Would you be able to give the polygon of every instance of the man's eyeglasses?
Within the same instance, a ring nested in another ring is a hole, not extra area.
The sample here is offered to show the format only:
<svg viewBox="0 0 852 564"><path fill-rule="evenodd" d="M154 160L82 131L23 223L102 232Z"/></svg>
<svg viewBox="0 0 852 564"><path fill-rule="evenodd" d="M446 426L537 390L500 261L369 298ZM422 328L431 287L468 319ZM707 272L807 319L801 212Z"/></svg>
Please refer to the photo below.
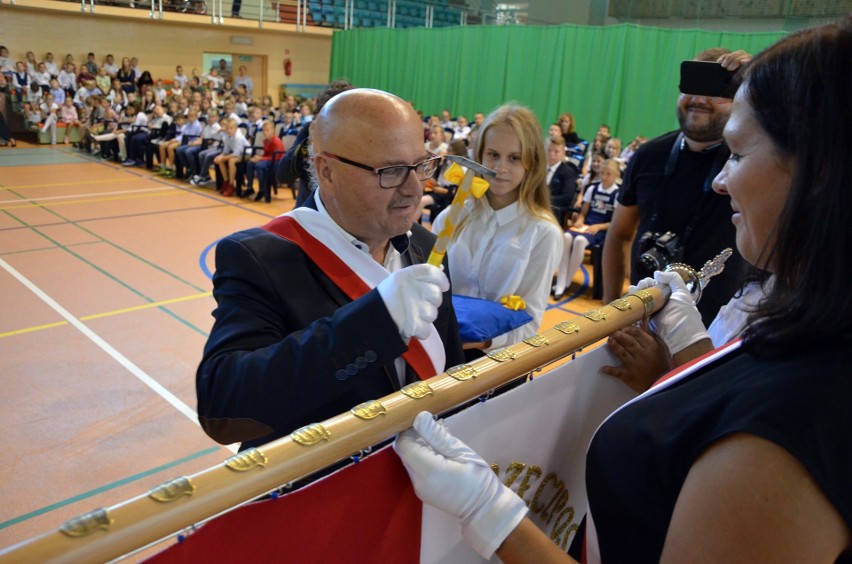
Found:
<svg viewBox="0 0 852 564"><path fill-rule="evenodd" d="M395 188L404 184L408 178L410 172L413 170L418 180L424 181L434 177L438 169L441 158L438 156L434 156L413 165L395 165L384 167L376 168L327 152L321 152L320 156L337 160L346 164L366 170L378 175L380 187L387 189Z"/></svg>

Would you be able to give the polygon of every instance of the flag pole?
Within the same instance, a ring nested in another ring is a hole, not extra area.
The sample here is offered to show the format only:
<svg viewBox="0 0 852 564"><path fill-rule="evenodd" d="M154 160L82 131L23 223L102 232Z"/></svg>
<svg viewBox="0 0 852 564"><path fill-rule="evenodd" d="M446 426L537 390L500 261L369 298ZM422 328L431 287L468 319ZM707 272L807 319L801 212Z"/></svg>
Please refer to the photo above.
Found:
<svg viewBox="0 0 852 564"><path fill-rule="evenodd" d="M59 528L0 551L0 562L79 562L108 561L160 540L328 466L383 441L409 427L418 412L441 413L473 399L595 342L658 311L667 300L668 285L641 290L505 348L490 352L487 356L452 368L427 380L408 385L400 391L353 407L350 411L294 431L288 436L259 447L244 451L215 466L189 476L180 476L130 500L73 518Z"/></svg>

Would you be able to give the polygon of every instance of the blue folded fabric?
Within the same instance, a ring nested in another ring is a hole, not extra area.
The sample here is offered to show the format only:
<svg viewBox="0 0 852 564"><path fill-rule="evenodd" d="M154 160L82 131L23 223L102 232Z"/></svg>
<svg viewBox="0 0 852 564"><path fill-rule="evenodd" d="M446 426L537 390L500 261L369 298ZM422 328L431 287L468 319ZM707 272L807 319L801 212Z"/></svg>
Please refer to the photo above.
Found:
<svg viewBox="0 0 852 564"><path fill-rule="evenodd" d="M453 304L458 321L462 342L481 342L486 341L530 322L533 318L524 310L515 311L507 308L499 303L482 299L458 295L453 295Z"/></svg>

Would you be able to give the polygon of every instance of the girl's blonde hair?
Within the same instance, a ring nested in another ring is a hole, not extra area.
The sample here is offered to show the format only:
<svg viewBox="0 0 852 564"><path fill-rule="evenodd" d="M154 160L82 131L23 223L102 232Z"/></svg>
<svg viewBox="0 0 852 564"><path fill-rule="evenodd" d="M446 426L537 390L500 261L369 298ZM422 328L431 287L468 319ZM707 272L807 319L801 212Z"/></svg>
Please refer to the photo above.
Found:
<svg viewBox="0 0 852 564"><path fill-rule="evenodd" d="M616 137L611 137L605 142L604 149L608 146L616 146L616 157L622 148L622 143L620 139Z"/></svg>
<svg viewBox="0 0 852 564"><path fill-rule="evenodd" d="M558 224L551 211L549 190L546 183L547 168L543 137L540 125L534 114L529 108L514 103L510 103L499 107L488 115L479 130L474 153L477 162L482 162L488 130L496 126L506 126L512 129L520 142L521 150L521 161L526 171L519 188L519 200L521 207L536 216ZM460 220L455 233L458 234L463 228L472 213ZM474 202L474 210L485 205L482 201L484 197Z"/></svg>
<svg viewBox="0 0 852 564"><path fill-rule="evenodd" d="M609 168L613 172L620 178L621 176L621 169L620 164L615 158L611 158L605 160L601 165L601 171L606 168Z"/></svg>

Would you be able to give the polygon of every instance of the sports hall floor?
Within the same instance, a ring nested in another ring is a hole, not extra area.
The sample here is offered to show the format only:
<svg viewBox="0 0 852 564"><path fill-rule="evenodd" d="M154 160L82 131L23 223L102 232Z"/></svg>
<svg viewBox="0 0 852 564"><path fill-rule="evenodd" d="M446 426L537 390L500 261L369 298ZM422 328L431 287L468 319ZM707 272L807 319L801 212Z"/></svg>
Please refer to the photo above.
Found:
<svg viewBox="0 0 852 564"><path fill-rule="evenodd" d="M0 428L5 429L0 447L0 549L59 526L71 517L139 495L168 480L213 466L233 453L208 438L196 423L194 373L211 325L214 302L210 294L215 242L231 232L260 225L294 206L290 190L282 188L271 204L220 197L215 191L157 177L144 170L106 162L65 146L34 146L20 141L17 148L0 148ZM551 304L545 316L544 329L601 304L592 300L586 264L564 300Z"/></svg>

